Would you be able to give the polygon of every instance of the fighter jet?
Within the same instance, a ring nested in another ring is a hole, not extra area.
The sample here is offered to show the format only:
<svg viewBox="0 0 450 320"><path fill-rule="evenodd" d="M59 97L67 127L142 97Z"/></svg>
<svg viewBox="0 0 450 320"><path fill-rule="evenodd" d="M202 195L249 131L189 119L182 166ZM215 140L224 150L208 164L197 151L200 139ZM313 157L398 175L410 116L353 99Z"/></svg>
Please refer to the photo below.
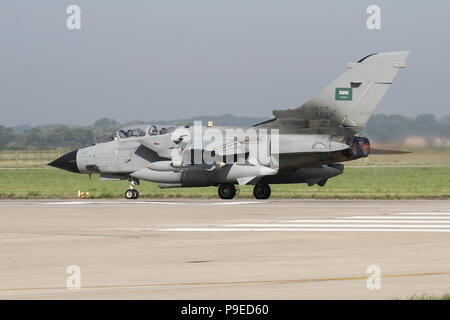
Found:
<svg viewBox="0 0 450 320"><path fill-rule="evenodd" d="M371 54L353 63L348 63L346 71L298 108L273 111L273 119L247 127L230 127L196 124L190 126L136 125L120 129L113 135L91 146L72 151L51 162L51 166L82 174L100 174L101 180L128 180L130 186L125 192L126 199L136 199L140 196L136 187L141 180L155 182L161 188L218 186L218 196L223 199L233 199L236 193L236 185L252 184L255 199L268 199L271 194L270 184L307 183L310 187L316 184L323 187L329 179L343 173L345 162L368 156L371 151L369 139L359 135L379 104L400 69L406 67L407 51Z"/></svg>

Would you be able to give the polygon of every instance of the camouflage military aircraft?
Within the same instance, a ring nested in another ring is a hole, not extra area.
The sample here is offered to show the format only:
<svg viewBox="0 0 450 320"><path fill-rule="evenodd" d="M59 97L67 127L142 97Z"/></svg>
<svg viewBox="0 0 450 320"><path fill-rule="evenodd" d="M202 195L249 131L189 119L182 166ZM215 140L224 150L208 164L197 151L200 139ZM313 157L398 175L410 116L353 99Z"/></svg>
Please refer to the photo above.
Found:
<svg viewBox="0 0 450 320"><path fill-rule="evenodd" d="M91 146L72 151L53 161L48 165L77 173L99 174L102 180L129 180L129 188L125 193L126 199L136 199L140 196L136 186L142 180L156 182L160 188L218 186L218 194L223 199L232 199L236 193L236 185L254 184L253 195L258 199L268 199L271 193L270 184L305 183L310 186L315 185L324 186L328 179L343 173L344 166L340 162L366 157L371 153L369 139L357 135L364 127L392 83L400 68L405 68L408 52L384 52L367 56L354 63L348 63L346 71L300 107L273 111L274 119L248 127L203 126L199 125L187 126L137 125L120 129L113 135Z"/></svg>

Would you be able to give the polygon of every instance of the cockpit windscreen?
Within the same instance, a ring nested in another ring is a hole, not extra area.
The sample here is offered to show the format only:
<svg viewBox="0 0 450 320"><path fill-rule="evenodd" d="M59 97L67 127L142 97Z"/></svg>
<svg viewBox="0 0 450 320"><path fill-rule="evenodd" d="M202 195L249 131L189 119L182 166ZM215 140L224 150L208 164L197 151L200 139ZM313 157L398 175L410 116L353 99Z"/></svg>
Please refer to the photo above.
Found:
<svg viewBox="0 0 450 320"><path fill-rule="evenodd" d="M141 137L146 136L147 133L149 136L158 135L169 133L173 131L175 127L174 126L160 125L134 125L136 126L131 126L120 129L118 132L119 137L122 138Z"/></svg>
<svg viewBox="0 0 450 320"><path fill-rule="evenodd" d="M146 127L138 126L133 126L129 127L123 128L119 130L119 137L122 138L138 137L142 137L146 135L145 131Z"/></svg>

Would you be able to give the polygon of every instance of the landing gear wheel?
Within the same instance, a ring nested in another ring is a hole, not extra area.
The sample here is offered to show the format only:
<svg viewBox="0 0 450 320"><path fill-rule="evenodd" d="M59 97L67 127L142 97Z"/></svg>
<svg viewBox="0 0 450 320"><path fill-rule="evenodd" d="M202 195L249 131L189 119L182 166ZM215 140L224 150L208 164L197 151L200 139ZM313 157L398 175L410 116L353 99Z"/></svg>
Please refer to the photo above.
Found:
<svg viewBox="0 0 450 320"><path fill-rule="evenodd" d="M271 190L270 186L266 183L262 182L258 182L254 187L253 192L254 197L257 199L267 199L269 198L271 194Z"/></svg>
<svg viewBox="0 0 450 320"><path fill-rule="evenodd" d="M139 194L138 190L134 189L135 185L139 185L139 179L129 178L129 188L125 193L126 200L127 199L138 199L139 195Z"/></svg>
<svg viewBox="0 0 450 320"><path fill-rule="evenodd" d="M135 191L136 190L128 189L125 193L126 200L127 199L134 199Z"/></svg>
<svg viewBox="0 0 450 320"><path fill-rule="evenodd" d="M236 189L234 185L235 184L221 184L218 189L218 193L220 198L223 199L230 200L228 199L233 199L236 193Z"/></svg>

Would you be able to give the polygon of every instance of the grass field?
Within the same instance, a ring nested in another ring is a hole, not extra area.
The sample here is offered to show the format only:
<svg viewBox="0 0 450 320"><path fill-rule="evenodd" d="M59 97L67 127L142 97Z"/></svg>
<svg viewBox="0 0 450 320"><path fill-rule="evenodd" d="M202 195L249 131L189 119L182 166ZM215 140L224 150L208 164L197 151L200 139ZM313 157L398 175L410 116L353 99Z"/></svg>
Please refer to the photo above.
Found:
<svg viewBox="0 0 450 320"><path fill-rule="evenodd" d="M408 298L408 300L450 300L450 293L446 293L442 295L429 295L425 294L421 295L415 295L411 297Z"/></svg>
<svg viewBox="0 0 450 320"><path fill-rule="evenodd" d="M309 187L304 184L272 185L272 194L273 198L358 199L411 199L421 198L426 199L437 198L450 199L450 167L369 167L367 168L346 168L343 175L330 179L324 187L313 186ZM14 170L0 170L0 198L22 199L27 198L76 198L78 190L89 192L92 198L122 198L129 184L125 181L100 181L99 176L94 174L91 180L85 175L71 173L56 169L16 169ZM154 183L142 182L138 189L142 198L217 198L217 187L197 188L159 189ZM242 186L237 197L244 198L252 198L252 186Z"/></svg>
<svg viewBox="0 0 450 320"><path fill-rule="evenodd" d="M393 150L402 150L412 152L407 154L391 155L387 155L373 154L366 158L363 158L345 163L346 166L450 166L450 148L439 148L435 147L425 148L408 148L392 146L385 146L387 147L380 146L381 148Z"/></svg>
<svg viewBox="0 0 450 320"><path fill-rule="evenodd" d="M53 160L70 151L71 150L60 148L59 149L23 150L0 150L0 169L25 168L45 168L48 163Z"/></svg>

